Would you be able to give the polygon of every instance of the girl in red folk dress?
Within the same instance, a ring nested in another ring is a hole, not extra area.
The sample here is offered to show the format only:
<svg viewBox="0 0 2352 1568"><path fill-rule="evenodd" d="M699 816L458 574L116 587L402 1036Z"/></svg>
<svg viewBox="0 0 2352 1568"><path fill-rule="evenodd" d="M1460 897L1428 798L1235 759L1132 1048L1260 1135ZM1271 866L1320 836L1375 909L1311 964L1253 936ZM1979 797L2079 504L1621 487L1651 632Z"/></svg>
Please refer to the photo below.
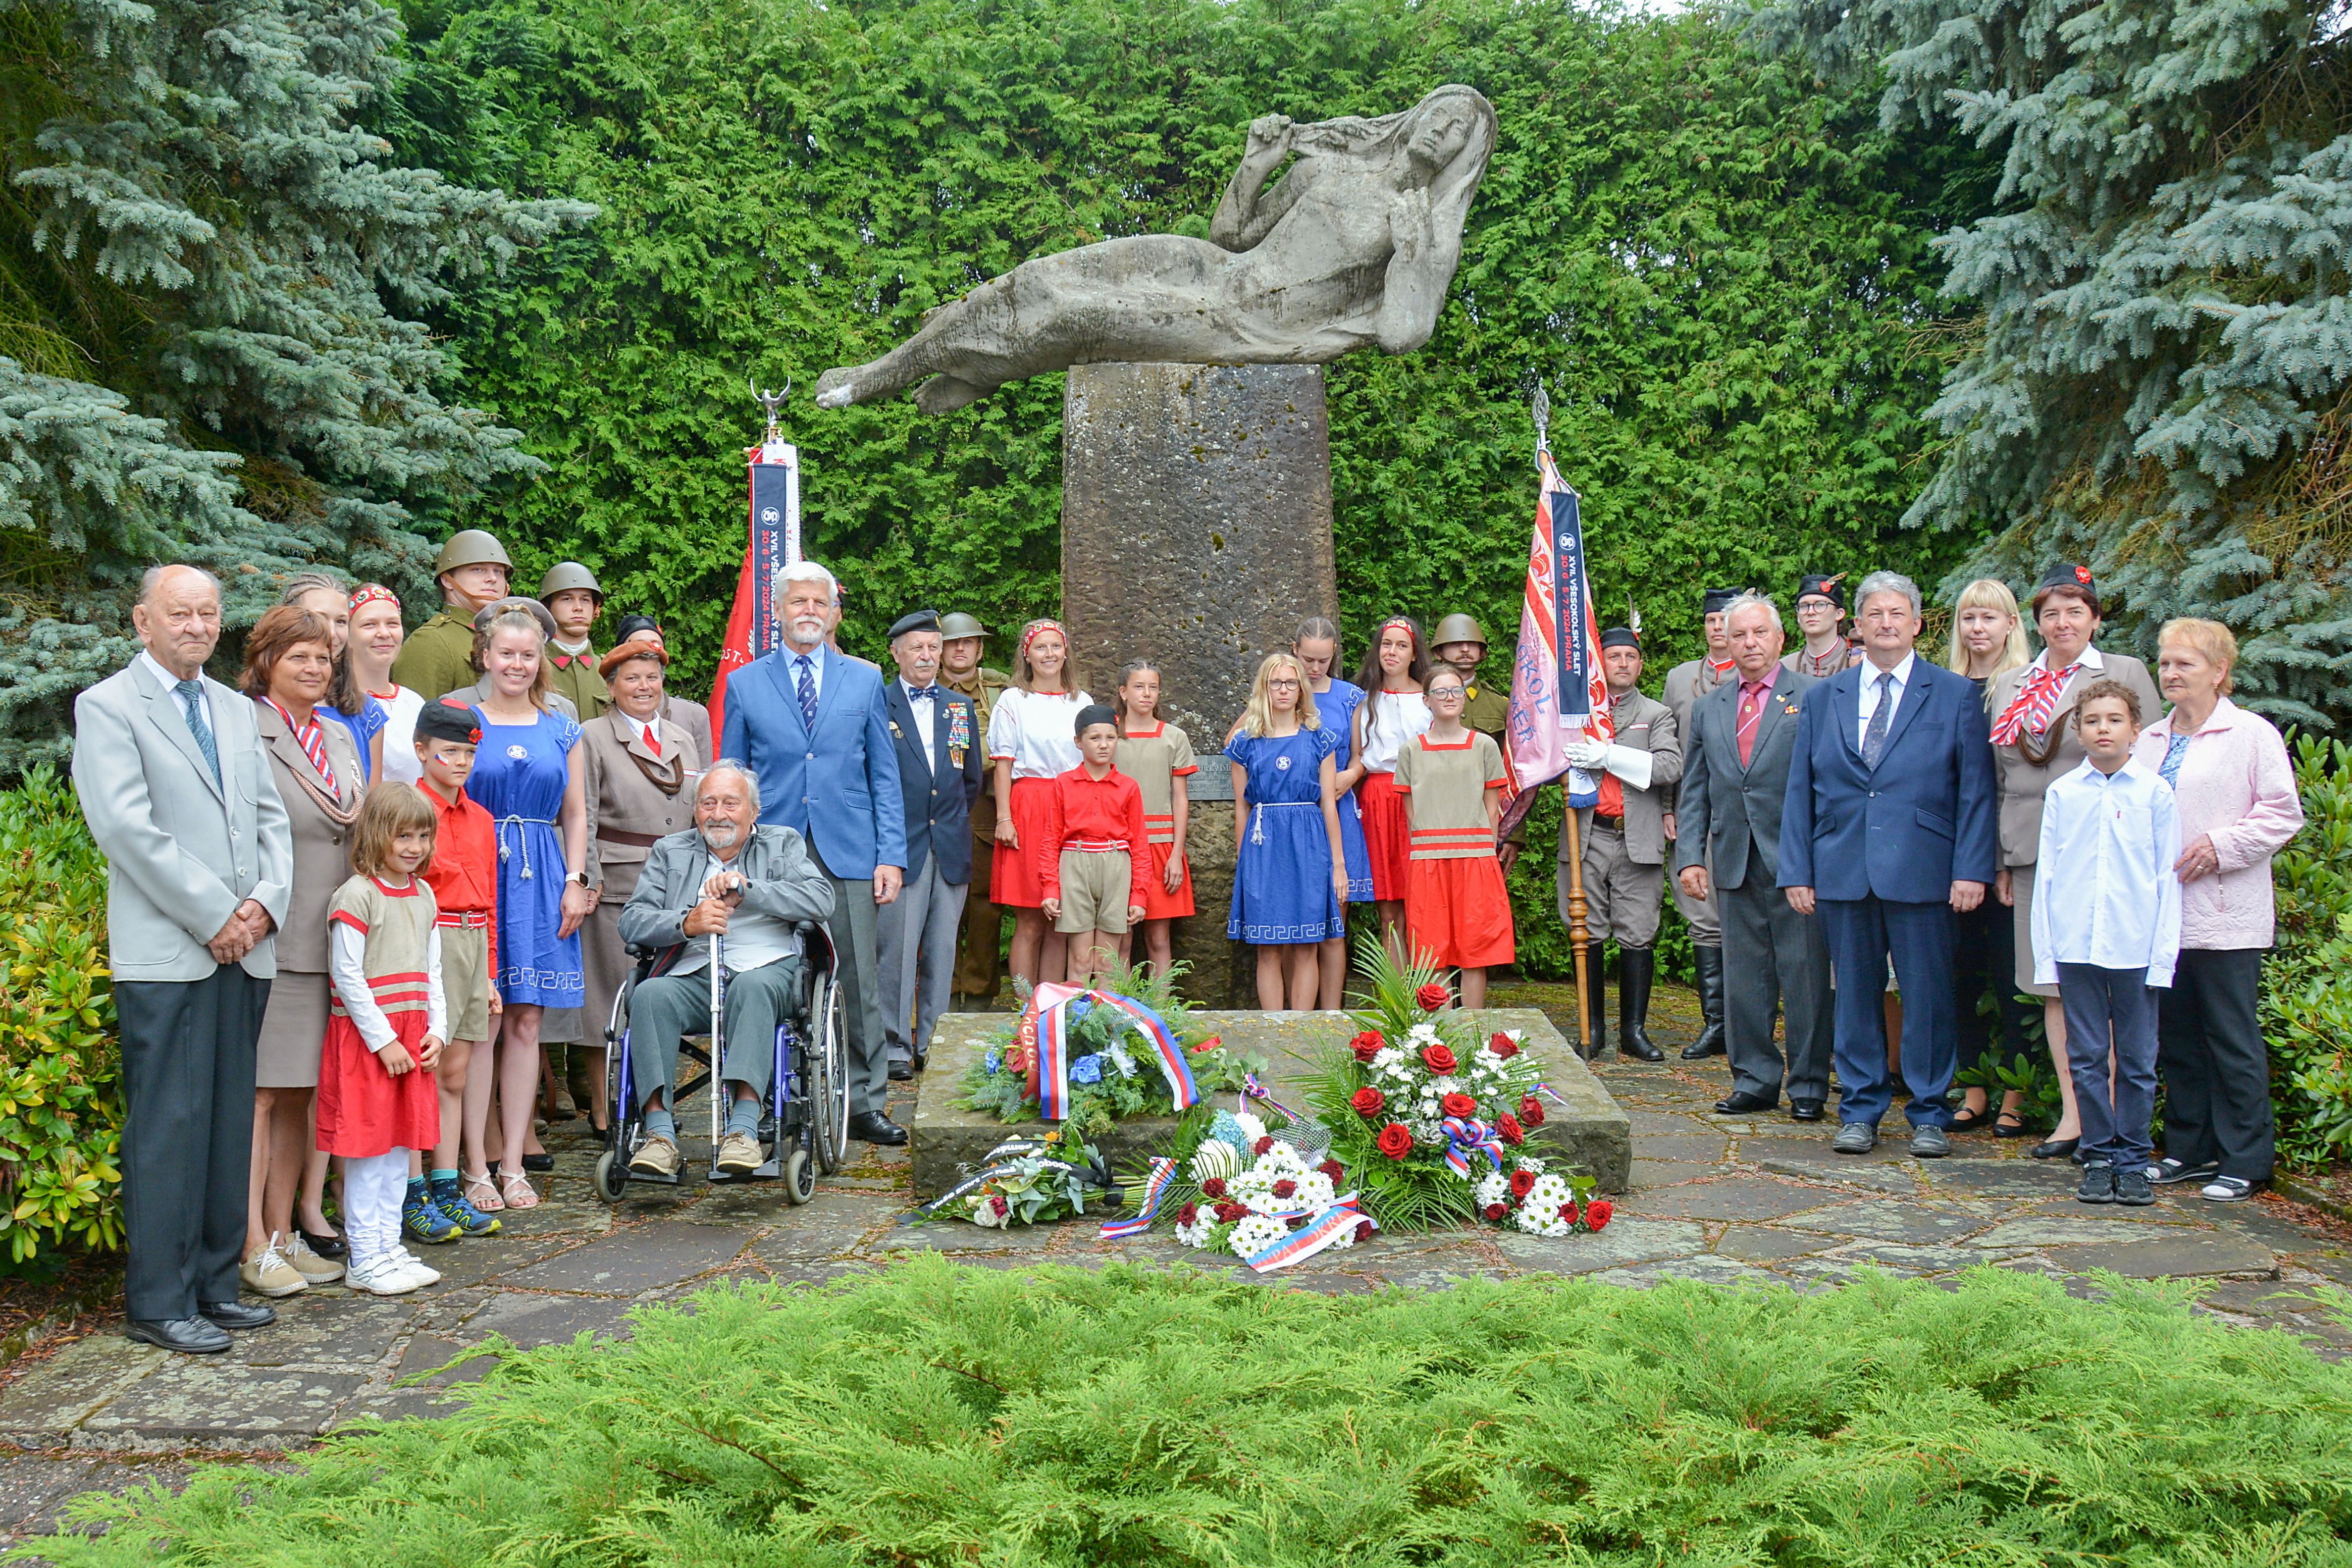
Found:
<svg viewBox="0 0 2352 1568"><path fill-rule="evenodd" d="M1355 683L1367 694L1356 710L1352 731L1353 764L1339 773L1339 787L1344 791L1361 780L1358 804L1370 866L1372 889L1384 942L1402 962L1410 844L1405 808L1394 784L1400 753L1430 726L1431 714L1423 694L1429 669L1422 632L1416 621L1399 616L1381 623L1372 639Z"/></svg>
<svg viewBox="0 0 2352 1568"><path fill-rule="evenodd" d="M1427 730L1402 749L1393 784L1405 800L1412 827L1405 916L1412 958L1460 969L1460 1005L1473 1009L1485 1005L1487 968L1514 961L1514 932L1508 898L1496 847L1506 764L1495 742L1461 722L1467 692L1453 668L1441 666L1427 682L1426 696L1433 719Z"/></svg>
<svg viewBox="0 0 2352 1568"><path fill-rule="evenodd" d="M991 873L990 901L1014 911L1016 923L1008 960L1013 974L1033 985L1042 976L1057 980L1066 971L1066 942L1043 912L1044 877L1033 847L1045 830L1045 818L1054 779L1080 764L1074 720L1093 700L1076 683L1069 660L1066 635L1057 621L1040 618L1024 626L1013 668L1014 686L1001 695L991 715L986 745L992 767L998 826Z"/></svg>
<svg viewBox="0 0 2352 1568"><path fill-rule="evenodd" d="M1144 962L1163 976L1172 964L1171 920L1195 913L1185 845L1189 823L1189 780L1199 769L1186 731L1158 717L1160 672L1148 661L1133 661L1124 668L1118 690L1121 736L1114 756L1117 770L1136 782L1142 794L1150 850L1149 872L1137 900L1146 910L1139 933Z"/></svg>
<svg viewBox="0 0 2352 1568"><path fill-rule="evenodd" d="M434 1149L440 1134L436 1068L447 1027L435 896L418 873L430 863L437 819L434 807L410 784L386 779L370 791L352 827L351 860L357 873L336 891L329 910L331 1013L321 1057L316 1104L317 1147L343 1159L350 1284L377 1295L405 1294L441 1279L399 1244L411 1152Z"/></svg>

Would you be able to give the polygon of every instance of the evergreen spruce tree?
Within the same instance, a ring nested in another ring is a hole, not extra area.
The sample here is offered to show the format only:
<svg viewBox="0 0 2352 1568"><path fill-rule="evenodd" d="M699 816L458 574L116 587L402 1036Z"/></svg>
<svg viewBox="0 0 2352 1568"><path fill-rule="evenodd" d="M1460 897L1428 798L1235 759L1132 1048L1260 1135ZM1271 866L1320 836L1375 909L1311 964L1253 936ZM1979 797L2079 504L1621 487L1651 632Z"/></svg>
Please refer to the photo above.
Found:
<svg viewBox="0 0 2352 1568"><path fill-rule="evenodd" d="M2000 531L1982 564L2025 583L2053 558L2086 559L2147 647L2163 617L2197 614L2229 622L2242 639L2249 700L2279 718L2331 723L2352 712L2352 59L2344 0L1798 0L1757 16L1757 36L1837 71L1883 70L1882 121L1949 125L2007 160L1994 213L1943 236L1948 292L1979 310L1975 340L1928 414L1946 437L1906 521L1946 529L1992 522Z"/></svg>
<svg viewBox="0 0 2352 1568"><path fill-rule="evenodd" d="M359 116L398 83L400 21L374 0L0 0L0 775L64 749L71 695L128 656L128 598L142 566L160 558L205 563L225 579L231 627L249 623L289 573L320 562L414 589L431 552L411 525L491 484L537 468L513 431L436 395L457 366L415 318L446 298L445 279L492 268L593 208L453 186L427 169L402 167Z"/></svg>

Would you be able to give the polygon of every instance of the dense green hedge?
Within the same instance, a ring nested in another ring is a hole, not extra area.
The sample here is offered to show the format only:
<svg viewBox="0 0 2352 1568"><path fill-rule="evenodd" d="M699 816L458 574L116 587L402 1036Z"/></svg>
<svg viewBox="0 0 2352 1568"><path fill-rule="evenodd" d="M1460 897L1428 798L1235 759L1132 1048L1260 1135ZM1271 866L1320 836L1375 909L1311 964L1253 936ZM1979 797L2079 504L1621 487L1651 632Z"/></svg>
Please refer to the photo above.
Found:
<svg viewBox="0 0 2352 1568"><path fill-rule="evenodd" d="M1324 1294L1186 1268L988 1268L920 1256L822 1290L765 1283L725 1285L632 1311L629 1335L513 1352L447 1416L348 1435L277 1465L200 1468L181 1492L160 1487L83 1499L38 1550L64 1568L234 1563L257 1568L574 1563L609 1568L1158 1568L1734 1564L1864 1568L1963 1564L2341 1565L2352 1501L2352 1374L2282 1331L2233 1329L2190 1310L2195 1287L2110 1280L2105 1302L2073 1300L2062 1282L1988 1268L1946 1282L1867 1275L1837 1292L1721 1289L1673 1280L1647 1291L1560 1279L1459 1281L1451 1290Z"/></svg>
<svg viewBox="0 0 2352 1568"><path fill-rule="evenodd" d="M375 117L405 156L478 184L594 201L604 216L461 295L444 314L469 400L520 430L553 472L471 514L513 544L528 575L563 554L588 561L625 608L651 608L670 622L682 687L709 677L743 542L741 448L759 426L744 382L798 384L787 426L805 455L810 548L847 579L852 646L878 654L879 629L910 604L971 608L999 626L1057 603L1061 377L1045 376L939 421L900 402L821 415L803 395L822 369L870 357L910 332L923 311L1024 259L1114 236L1202 225L1257 113L1308 118L1400 110L1443 81L1472 83L1496 104L1502 140L1471 216L1460 275L1433 341L1414 356L1353 355L1329 371L1341 599L1354 628L1390 610L1474 610L1508 637L1534 499L1528 387L1549 377L1562 469L1584 491L1605 616L1637 605L1655 630L1654 679L1690 650L1701 584L1751 579L1790 593L1800 571L1896 564L1930 582L1974 540L1898 531L1945 343L1928 237L1983 207L1990 165L1945 139L1880 134L1867 90L1841 96L1798 66L1761 62L1715 20L1518 0L853 0L819 6L794 0L408 0L414 73L396 117Z"/></svg>

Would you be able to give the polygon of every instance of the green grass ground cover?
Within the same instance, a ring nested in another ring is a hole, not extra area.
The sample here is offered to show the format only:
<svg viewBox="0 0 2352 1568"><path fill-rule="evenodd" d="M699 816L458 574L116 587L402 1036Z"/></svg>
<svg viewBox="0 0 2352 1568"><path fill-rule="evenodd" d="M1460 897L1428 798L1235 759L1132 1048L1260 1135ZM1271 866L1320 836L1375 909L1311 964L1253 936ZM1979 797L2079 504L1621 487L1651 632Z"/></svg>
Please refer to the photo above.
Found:
<svg viewBox="0 0 2352 1568"><path fill-rule="evenodd" d="M341 1438L284 1472L238 1468L201 1472L182 1493L85 1499L79 1518L111 1521L105 1537L41 1541L40 1554L70 1564L430 1565L1229 1564L2352 1564L2352 1369L2326 1363L2285 1333L2228 1329L2189 1312L2190 1289L2108 1282L2110 1300L2078 1301L2050 1280L1980 1269L1949 1288L1874 1276L1822 1295L1671 1284L1646 1292L1541 1278L1348 1298L1278 1289L1184 1270L1043 1268L1019 1275L925 1258L824 1291L751 1283L637 1310L628 1342L582 1342L511 1356L453 1417Z"/></svg>

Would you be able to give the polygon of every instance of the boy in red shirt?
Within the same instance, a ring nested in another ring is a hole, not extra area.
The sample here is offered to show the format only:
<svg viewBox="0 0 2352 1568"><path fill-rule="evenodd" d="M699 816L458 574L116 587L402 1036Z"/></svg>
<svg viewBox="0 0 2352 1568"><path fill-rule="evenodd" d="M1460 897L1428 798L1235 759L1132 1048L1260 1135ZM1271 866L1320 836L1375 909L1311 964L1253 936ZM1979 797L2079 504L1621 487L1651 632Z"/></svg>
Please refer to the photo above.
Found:
<svg viewBox="0 0 2352 1568"><path fill-rule="evenodd" d="M1076 718L1076 736L1083 759L1081 765L1055 777L1043 832L1034 848L1044 891L1041 911L1055 921L1055 931L1070 936L1066 973L1068 983L1091 986L1118 972L1119 940L1144 913L1141 892L1150 862L1141 794L1135 781L1117 770L1113 759L1119 739L1116 712L1105 704L1083 708Z"/></svg>
<svg viewBox="0 0 2352 1568"><path fill-rule="evenodd" d="M502 1004L489 978L497 973L495 912L499 865L494 826L487 811L464 794L480 736L470 710L428 700L416 717L413 740L423 772L418 784L438 816L431 868L421 874L437 900L446 1013L450 1033L436 1071L441 1130L428 1182L421 1151L413 1161L403 1229L414 1240L433 1244L498 1232L501 1222L474 1206L459 1180L460 1133L473 1125L477 1159L480 1149L480 1125L463 1115L469 1064L477 1045L488 1039ZM485 1170L478 1189L494 1193Z"/></svg>

